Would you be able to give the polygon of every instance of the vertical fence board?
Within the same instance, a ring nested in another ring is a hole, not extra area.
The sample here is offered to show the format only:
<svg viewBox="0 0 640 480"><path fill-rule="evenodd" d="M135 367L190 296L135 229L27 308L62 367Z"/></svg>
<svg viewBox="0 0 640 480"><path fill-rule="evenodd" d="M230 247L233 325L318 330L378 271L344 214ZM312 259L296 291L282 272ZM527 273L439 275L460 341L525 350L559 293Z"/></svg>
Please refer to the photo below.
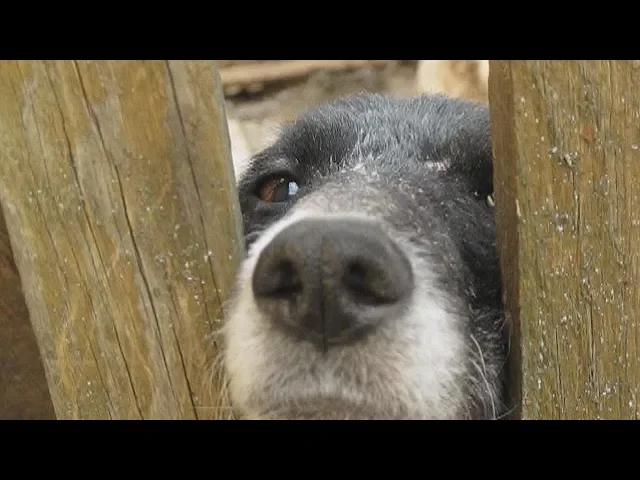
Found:
<svg viewBox="0 0 640 480"><path fill-rule="evenodd" d="M522 395L522 418L553 419L595 418L621 419L638 417L637 399L640 382L640 254L640 90L640 63L636 61L492 61L490 72L490 103L495 164L496 219L507 308L513 328L513 366L522 373L521 381L514 377L515 396Z"/></svg>
<svg viewBox="0 0 640 480"><path fill-rule="evenodd" d="M26 61L5 63L0 71L0 196L34 331L38 341L57 418L222 418L229 416L217 370L217 330L224 319L224 308L242 252L240 215L234 184L222 93L216 66L212 61Z"/></svg>

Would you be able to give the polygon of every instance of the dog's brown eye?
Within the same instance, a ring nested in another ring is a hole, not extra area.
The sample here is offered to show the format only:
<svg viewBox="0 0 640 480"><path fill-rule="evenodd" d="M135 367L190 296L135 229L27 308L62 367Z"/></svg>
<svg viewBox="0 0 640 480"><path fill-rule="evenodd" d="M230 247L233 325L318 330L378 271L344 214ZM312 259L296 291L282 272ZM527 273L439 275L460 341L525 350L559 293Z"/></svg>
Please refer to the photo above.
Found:
<svg viewBox="0 0 640 480"><path fill-rule="evenodd" d="M299 187L295 181L289 177L283 176L276 177L273 177L265 181L259 186L258 193L259 198L263 201L271 203L275 203L286 202L291 197L296 195Z"/></svg>

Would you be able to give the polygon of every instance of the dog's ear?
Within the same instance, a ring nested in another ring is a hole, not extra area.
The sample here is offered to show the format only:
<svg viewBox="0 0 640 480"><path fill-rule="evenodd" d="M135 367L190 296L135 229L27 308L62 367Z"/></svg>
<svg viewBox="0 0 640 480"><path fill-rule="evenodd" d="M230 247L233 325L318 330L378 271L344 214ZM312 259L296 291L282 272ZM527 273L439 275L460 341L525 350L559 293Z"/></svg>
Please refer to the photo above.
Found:
<svg viewBox="0 0 640 480"><path fill-rule="evenodd" d="M493 163L489 112L488 107L484 104L461 99L456 99L439 96L428 101L430 120L424 120L423 152L424 158L435 158L446 161L447 170L465 180L472 192L484 197L493 193Z"/></svg>
<svg viewBox="0 0 640 480"><path fill-rule="evenodd" d="M457 157L457 161L454 161L451 168L457 173L461 173L470 187L473 193L485 198L493 193L493 162L490 132L482 132L482 138L478 138L468 146L463 147L466 151Z"/></svg>

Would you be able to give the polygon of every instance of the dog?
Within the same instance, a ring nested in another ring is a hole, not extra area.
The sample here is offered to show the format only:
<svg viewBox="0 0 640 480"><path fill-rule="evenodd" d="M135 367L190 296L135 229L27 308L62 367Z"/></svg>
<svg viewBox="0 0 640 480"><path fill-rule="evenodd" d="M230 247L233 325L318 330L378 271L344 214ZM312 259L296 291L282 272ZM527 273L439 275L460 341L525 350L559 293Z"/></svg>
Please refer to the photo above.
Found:
<svg viewBox="0 0 640 480"><path fill-rule="evenodd" d="M505 416L505 363L508 351L491 195L493 191L490 126L487 106L475 102L428 94L410 98L396 98L375 94L358 94L311 109L283 128L275 142L236 169L238 189L248 254L241 266L224 331L224 361L231 401L239 419L497 419Z"/></svg>

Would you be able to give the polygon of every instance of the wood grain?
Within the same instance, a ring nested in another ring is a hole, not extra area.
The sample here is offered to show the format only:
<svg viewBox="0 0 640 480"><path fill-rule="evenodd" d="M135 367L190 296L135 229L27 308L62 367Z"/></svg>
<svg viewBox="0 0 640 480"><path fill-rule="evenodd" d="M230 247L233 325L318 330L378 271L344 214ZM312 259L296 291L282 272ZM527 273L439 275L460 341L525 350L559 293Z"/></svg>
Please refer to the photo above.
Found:
<svg viewBox="0 0 640 480"><path fill-rule="evenodd" d="M243 250L238 205L233 178L222 91L214 61L6 61L0 71L0 198L33 327L40 349L57 418L227 418L229 413L216 364L218 348L217 331L224 318L224 309Z"/></svg>
<svg viewBox="0 0 640 480"><path fill-rule="evenodd" d="M636 61L492 61L490 69L490 102L495 163L496 216L507 307L514 330L512 345L515 371L522 375L514 384L522 399L522 418L545 419L638 419L638 388L640 384L640 214L640 96L640 63Z"/></svg>

